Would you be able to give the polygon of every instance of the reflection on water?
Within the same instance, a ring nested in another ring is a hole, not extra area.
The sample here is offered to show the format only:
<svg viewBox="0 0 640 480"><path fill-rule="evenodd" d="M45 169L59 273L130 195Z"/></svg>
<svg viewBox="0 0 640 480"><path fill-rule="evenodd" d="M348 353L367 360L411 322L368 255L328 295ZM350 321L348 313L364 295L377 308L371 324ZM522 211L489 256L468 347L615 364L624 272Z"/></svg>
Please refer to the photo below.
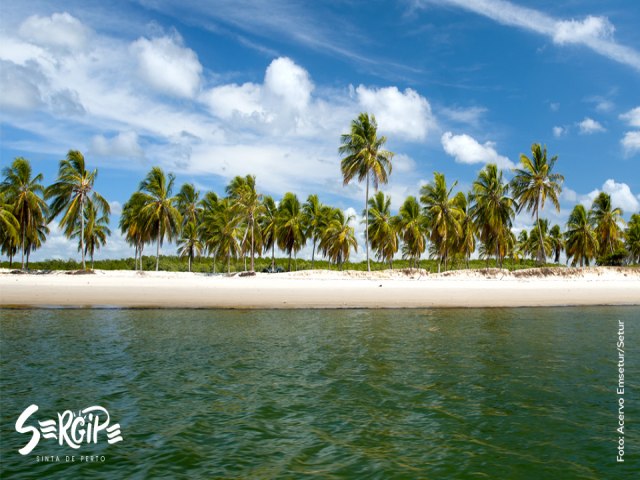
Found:
<svg viewBox="0 0 640 480"><path fill-rule="evenodd" d="M596 479L633 474L640 454L640 435L632 423L627 424L627 463L616 465L617 419L616 333L618 320L624 320L628 339L626 413L628 419L638 418L638 362L633 339L640 338L640 309L634 308L581 308L376 311L365 310L301 311L81 310L2 310L1 315L2 475L18 478L171 478L188 474L188 478L575 478ZM84 445L77 451L43 439L29 457L16 453L29 439L13 429L18 415L33 402L39 406L38 418L55 418L57 412L102 404L122 427L123 443ZM105 462L65 464L64 455L105 455ZM37 462L41 455L62 455L61 463Z"/></svg>

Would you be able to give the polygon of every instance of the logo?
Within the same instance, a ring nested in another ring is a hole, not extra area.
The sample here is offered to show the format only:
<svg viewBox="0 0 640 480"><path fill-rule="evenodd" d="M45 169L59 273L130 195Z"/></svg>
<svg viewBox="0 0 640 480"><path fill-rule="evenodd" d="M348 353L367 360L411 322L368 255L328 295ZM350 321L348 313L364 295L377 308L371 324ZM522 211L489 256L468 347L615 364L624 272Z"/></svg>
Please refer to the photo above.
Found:
<svg viewBox="0 0 640 480"><path fill-rule="evenodd" d="M32 404L23 411L16 421L15 428L18 433L25 434L31 433L31 438L27 444L18 451L22 455L27 455L37 446L41 437L47 439L55 439L61 445L65 444L74 449L78 449L83 444L98 444L99 434L103 431L109 444L117 443L123 440L119 424L115 423L110 426L110 416L107 410L100 406L94 406L88 407L76 413L69 410L57 414L59 418L41 421L37 421L37 427L32 425L25 425L28 420L38 409L38 405Z"/></svg>

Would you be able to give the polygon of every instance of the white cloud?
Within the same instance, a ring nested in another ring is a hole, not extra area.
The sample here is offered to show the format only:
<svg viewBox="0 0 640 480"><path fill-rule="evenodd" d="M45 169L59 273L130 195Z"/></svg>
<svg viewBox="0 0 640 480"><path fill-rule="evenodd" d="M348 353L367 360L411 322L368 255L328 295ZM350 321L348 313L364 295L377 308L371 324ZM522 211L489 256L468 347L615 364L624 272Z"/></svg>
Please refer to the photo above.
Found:
<svg viewBox="0 0 640 480"><path fill-rule="evenodd" d="M131 46L131 50L137 58L139 75L145 82L158 91L180 97L193 97L197 92L200 86L202 67L195 52L183 46L181 38L177 36L165 36L149 39L142 37L135 41Z"/></svg>
<svg viewBox="0 0 640 480"><path fill-rule="evenodd" d="M630 66L636 70L640 70L640 52L632 48L617 43L613 37L614 27L606 17L588 16L581 20L563 20L555 18L538 10L520 6L505 0L417 0L419 4L436 4L453 5L487 17L502 24L521 28L538 33L552 39L557 45L574 44L583 45L600 54L613 60Z"/></svg>
<svg viewBox="0 0 640 480"><path fill-rule="evenodd" d="M264 85L266 92L270 95L276 97L276 101L281 105L298 110L302 110L309 104L312 92L314 88L307 71L296 64L290 58L282 57L272 61L266 71Z"/></svg>
<svg viewBox="0 0 640 480"><path fill-rule="evenodd" d="M12 110L31 110L43 104L40 91L33 76L34 73L33 69L20 66L10 62L0 60L0 90L2 93L0 96L0 107Z"/></svg>
<svg viewBox="0 0 640 480"><path fill-rule="evenodd" d="M241 85L233 84L223 85L211 89L203 94L202 99L210 108L213 114L223 119L228 119L236 115L247 116L252 116L256 115L260 117L265 113L262 103L262 90L261 86L253 83L246 83Z"/></svg>
<svg viewBox="0 0 640 480"><path fill-rule="evenodd" d="M559 138L567 134L567 129L566 127L558 126L554 126L553 129L553 134L555 138Z"/></svg>
<svg viewBox="0 0 640 480"><path fill-rule="evenodd" d="M631 126L636 127L640 127L640 105L627 112L623 114L621 114L619 118L627 122Z"/></svg>
<svg viewBox="0 0 640 480"><path fill-rule="evenodd" d="M430 131L435 128L436 122L431 110L429 101L412 89L408 88L403 92L399 91L397 87L371 88L360 85L355 90L358 101L362 108L375 115L379 128L383 134L394 134L409 140L417 141L424 140Z"/></svg>
<svg viewBox="0 0 640 480"><path fill-rule="evenodd" d="M625 215L637 212L640 207L640 203L637 197L633 195L629 186L625 183L618 183L612 179L606 180L601 189L596 189L587 194L580 197L580 201L585 207L590 208L594 200L601 192L605 192L611 196L612 205L614 208L621 207Z"/></svg>
<svg viewBox="0 0 640 480"><path fill-rule="evenodd" d="M611 40L615 29L606 17L587 16L583 21L578 20L556 21L554 28L553 41L561 45L568 43L587 43L595 39Z"/></svg>
<svg viewBox="0 0 640 480"><path fill-rule="evenodd" d="M121 132L111 138L107 138L102 135L97 135L92 138L89 153L97 156L110 157L139 158L144 157L144 153L138 142L138 135L131 130L126 132Z"/></svg>
<svg viewBox="0 0 640 480"><path fill-rule="evenodd" d="M407 173L412 171L416 168L416 163L414 159L409 156L401 153L394 156L392 162L393 173Z"/></svg>
<svg viewBox="0 0 640 480"><path fill-rule="evenodd" d="M447 154L455 158L455 162L468 164L485 163L494 163L501 168L512 168L515 166L508 158L497 153L494 142L487 142L481 144L471 136L465 134L459 135L454 135L450 132L445 132L441 138L441 142L444 149Z"/></svg>
<svg viewBox="0 0 640 480"><path fill-rule="evenodd" d="M88 28L82 24L79 20L68 13L55 13L50 17L41 17L37 15L30 16L21 25L19 29L20 36L40 46L58 48L64 48L73 50L82 48L86 45L90 32Z"/></svg>
<svg viewBox="0 0 640 480"><path fill-rule="evenodd" d="M581 134L590 134L607 131L599 122L598 122L586 116L582 121L578 123L578 126Z"/></svg>
<svg viewBox="0 0 640 480"><path fill-rule="evenodd" d="M622 138L621 143L625 152L625 155L630 156L640 152L640 131L631 131L625 133L624 137Z"/></svg>
<svg viewBox="0 0 640 480"><path fill-rule="evenodd" d="M551 111L555 112L559 111L560 107L560 103L556 102L553 102L549 104L549 107Z"/></svg>

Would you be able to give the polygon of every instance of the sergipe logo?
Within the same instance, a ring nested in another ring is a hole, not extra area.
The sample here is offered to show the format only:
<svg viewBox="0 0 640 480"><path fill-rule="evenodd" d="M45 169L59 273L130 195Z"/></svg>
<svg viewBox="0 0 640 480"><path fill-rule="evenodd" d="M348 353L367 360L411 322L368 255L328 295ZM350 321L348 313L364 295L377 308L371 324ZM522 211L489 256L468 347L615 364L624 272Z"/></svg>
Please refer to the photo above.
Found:
<svg viewBox="0 0 640 480"><path fill-rule="evenodd" d="M78 449L83 444L97 444L101 431L106 435L108 444L114 444L123 440L120 429L120 425L116 423L110 425L110 416L107 410L100 406L94 406L88 407L78 412L67 410L58 414L57 420L51 419L36 422L37 426L25 424L38 409L38 405L32 404L23 411L16 421L15 428L18 433L32 435L30 441L22 448L18 450L21 455L28 455L38 444L41 438L54 439L61 445L65 444L74 449Z"/></svg>

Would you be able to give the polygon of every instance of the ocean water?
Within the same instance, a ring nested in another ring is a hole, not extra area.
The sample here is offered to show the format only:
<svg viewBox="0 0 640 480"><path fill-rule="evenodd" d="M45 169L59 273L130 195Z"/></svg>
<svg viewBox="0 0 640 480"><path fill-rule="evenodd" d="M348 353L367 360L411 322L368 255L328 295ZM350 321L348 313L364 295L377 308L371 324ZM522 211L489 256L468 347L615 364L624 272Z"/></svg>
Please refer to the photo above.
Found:
<svg viewBox="0 0 640 480"><path fill-rule="evenodd" d="M467 479L567 479L640 478L640 307L542 308L537 309L261 311L76 309L0 310L0 398L1 402L0 473L2 478L186 478ZM121 427L122 441L109 445L104 431L95 443L74 448L43 437L29 455L18 454L32 435L15 431L16 419L32 403L40 408L26 423L54 419L65 410L78 411L94 405L103 406ZM619 381L617 340L620 322L624 323L625 395L616 393ZM624 403L624 463L617 462L620 396Z"/></svg>

